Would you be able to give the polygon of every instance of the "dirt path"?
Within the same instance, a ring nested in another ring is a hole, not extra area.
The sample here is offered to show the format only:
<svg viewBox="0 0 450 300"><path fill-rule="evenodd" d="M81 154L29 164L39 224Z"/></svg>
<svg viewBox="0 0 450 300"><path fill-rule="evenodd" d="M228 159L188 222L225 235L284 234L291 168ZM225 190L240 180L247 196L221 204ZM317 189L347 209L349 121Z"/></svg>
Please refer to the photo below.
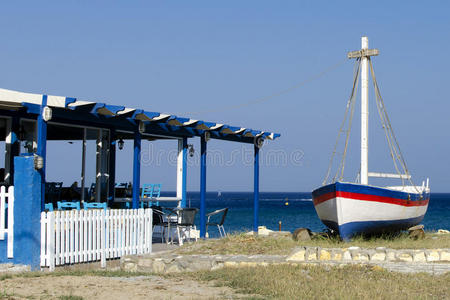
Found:
<svg viewBox="0 0 450 300"><path fill-rule="evenodd" d="M79 296L72 299L100 299L116 300L114 299L235 299L242 298L242 295L236 294L230 288L224 287L215 287L212 285L189 280L173 279L168 279L156 276L120 277L76 276L44 276L31 278L16 277L0 281L0 299L61 299L61 296Z"/></svg>

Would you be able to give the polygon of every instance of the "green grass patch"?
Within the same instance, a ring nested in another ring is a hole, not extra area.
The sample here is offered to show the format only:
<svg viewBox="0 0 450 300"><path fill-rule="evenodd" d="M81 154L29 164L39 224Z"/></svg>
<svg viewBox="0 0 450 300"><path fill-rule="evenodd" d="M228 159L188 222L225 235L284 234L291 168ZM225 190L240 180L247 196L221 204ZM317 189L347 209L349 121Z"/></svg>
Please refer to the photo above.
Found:
<svg viewBox="0 0 450 300"><path fill-rule="evenodd" d="M213 271L191 273L180 275L184 278L188 277L202 281L214 281L216 285L230 287L241 293L253 295L259 295L271 299L431 299L442 299L447 298L449 294L450 274L435 276L423 273L417 274L410 274L394 273L375 268L354 266L335 267L302 266L282 265L272 265L265 267L225 268Z"/></svg>
<svg viewBox="0 0 450 300"><path fill-rule="evenodd" d="M257 236L242 234L236 234L220 239L212 239L184 245L175 251L176 253L183 254L241 254L245 255L264 254L270 254L287 255L291 252L293 248L300 246L311 246L327 248L345 248L353 246L357 246L363 248L370 248L383 247L395 249L421 249L450 248L450 235L445 235L433 233L426 233L425 239L419 240L414 240L408 237L407 233L396 235L386 235L368 238L364 237L356 237L350 242L343 242L337 237L333 237L327 238L318 236L311 240L307 241L294 241L290 236Z"/></svg>

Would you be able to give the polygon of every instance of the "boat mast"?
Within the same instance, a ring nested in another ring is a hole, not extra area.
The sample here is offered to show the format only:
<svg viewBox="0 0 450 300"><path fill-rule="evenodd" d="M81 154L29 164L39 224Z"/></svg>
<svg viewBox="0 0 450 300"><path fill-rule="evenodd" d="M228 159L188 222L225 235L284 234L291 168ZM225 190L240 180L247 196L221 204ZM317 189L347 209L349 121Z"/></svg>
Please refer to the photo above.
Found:
<svg viewBox="0 0 450 300"><path fill-rule="evenodd" d="M368 57L366 56L362 56L361 61L361 171L360 169L361 174L360 181L361 179L361 184L366 185L368 184L368 138L369 122L368 99ZM368 47L368 37L362 37L361 42L361 49L363 53Z"/></svg>
<svg viewBox="0 0 450 300"><path fill-rule="evenodd" d="M368 86L369 82L368 73L368 61L370 56L375 56L379 54L379 51L376 49L368 49L368 37L362 37L361 42L362 46L360 51L353 51L348 53L348 58L361 58L361 163L360 180L361 184L368 185L368 128L369 122L368 99Z"/></svg>

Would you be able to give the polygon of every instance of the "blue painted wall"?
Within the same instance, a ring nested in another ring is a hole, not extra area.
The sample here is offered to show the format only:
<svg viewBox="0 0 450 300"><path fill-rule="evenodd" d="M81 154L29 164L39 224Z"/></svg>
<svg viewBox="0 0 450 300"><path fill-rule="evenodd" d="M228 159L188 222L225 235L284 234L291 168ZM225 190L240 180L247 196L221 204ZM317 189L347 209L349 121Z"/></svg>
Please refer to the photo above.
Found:
<svg viewBox="0 0 450 300"><path fill-rule="evenodd" d="M19 156L14 158L15 171L14 178L15 185L14 192L15 197L14 222L14 257L11 262L18 264L30 265L32 269L39 269L40 265L40 223L41 201L41 181L40 174L34 169L34 156Z"/></svg>

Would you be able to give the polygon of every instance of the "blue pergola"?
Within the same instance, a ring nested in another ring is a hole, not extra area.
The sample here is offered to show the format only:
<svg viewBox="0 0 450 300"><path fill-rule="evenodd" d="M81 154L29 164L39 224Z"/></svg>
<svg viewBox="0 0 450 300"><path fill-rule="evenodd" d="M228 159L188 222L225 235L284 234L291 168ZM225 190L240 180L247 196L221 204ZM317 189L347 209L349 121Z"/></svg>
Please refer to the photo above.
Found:
<svg viewBox="0 0 450 300"><path fill-rule="evenodd" d="M42 210L44 210L45 198L45 177L46 145L49 138L54 140L67 139L68 132L54 130L49 137L47 125L53 124L104 129L109 131L109 191L114 191L115 178L116 142L120 138L134 140L132 208L137 209L139 205L141 139L178 139L177 193L182 207L186 207L186 193L188 138L200 137L201 150L200 211L200 237L206 237L206 167L207 144L210 139L215 139L252 144L254 149L254 214L253 229L256 233L258 229L259 188L259 151L265 140L275 140L280 134L182 117L139 109L88 101L79 100L75 98L18 92L4 89L0 89L0 115L9 118L8 124L9 134L6 140L6 151L10 153L6 169L7 176L12 184L13 172L13 157L18 155L18 150L20 119L32 119L37 121L36 154L42 157L44 161L44 166L40 171L42 187ZM109 196L108 201L114 201L114 192Z"/></svg>

